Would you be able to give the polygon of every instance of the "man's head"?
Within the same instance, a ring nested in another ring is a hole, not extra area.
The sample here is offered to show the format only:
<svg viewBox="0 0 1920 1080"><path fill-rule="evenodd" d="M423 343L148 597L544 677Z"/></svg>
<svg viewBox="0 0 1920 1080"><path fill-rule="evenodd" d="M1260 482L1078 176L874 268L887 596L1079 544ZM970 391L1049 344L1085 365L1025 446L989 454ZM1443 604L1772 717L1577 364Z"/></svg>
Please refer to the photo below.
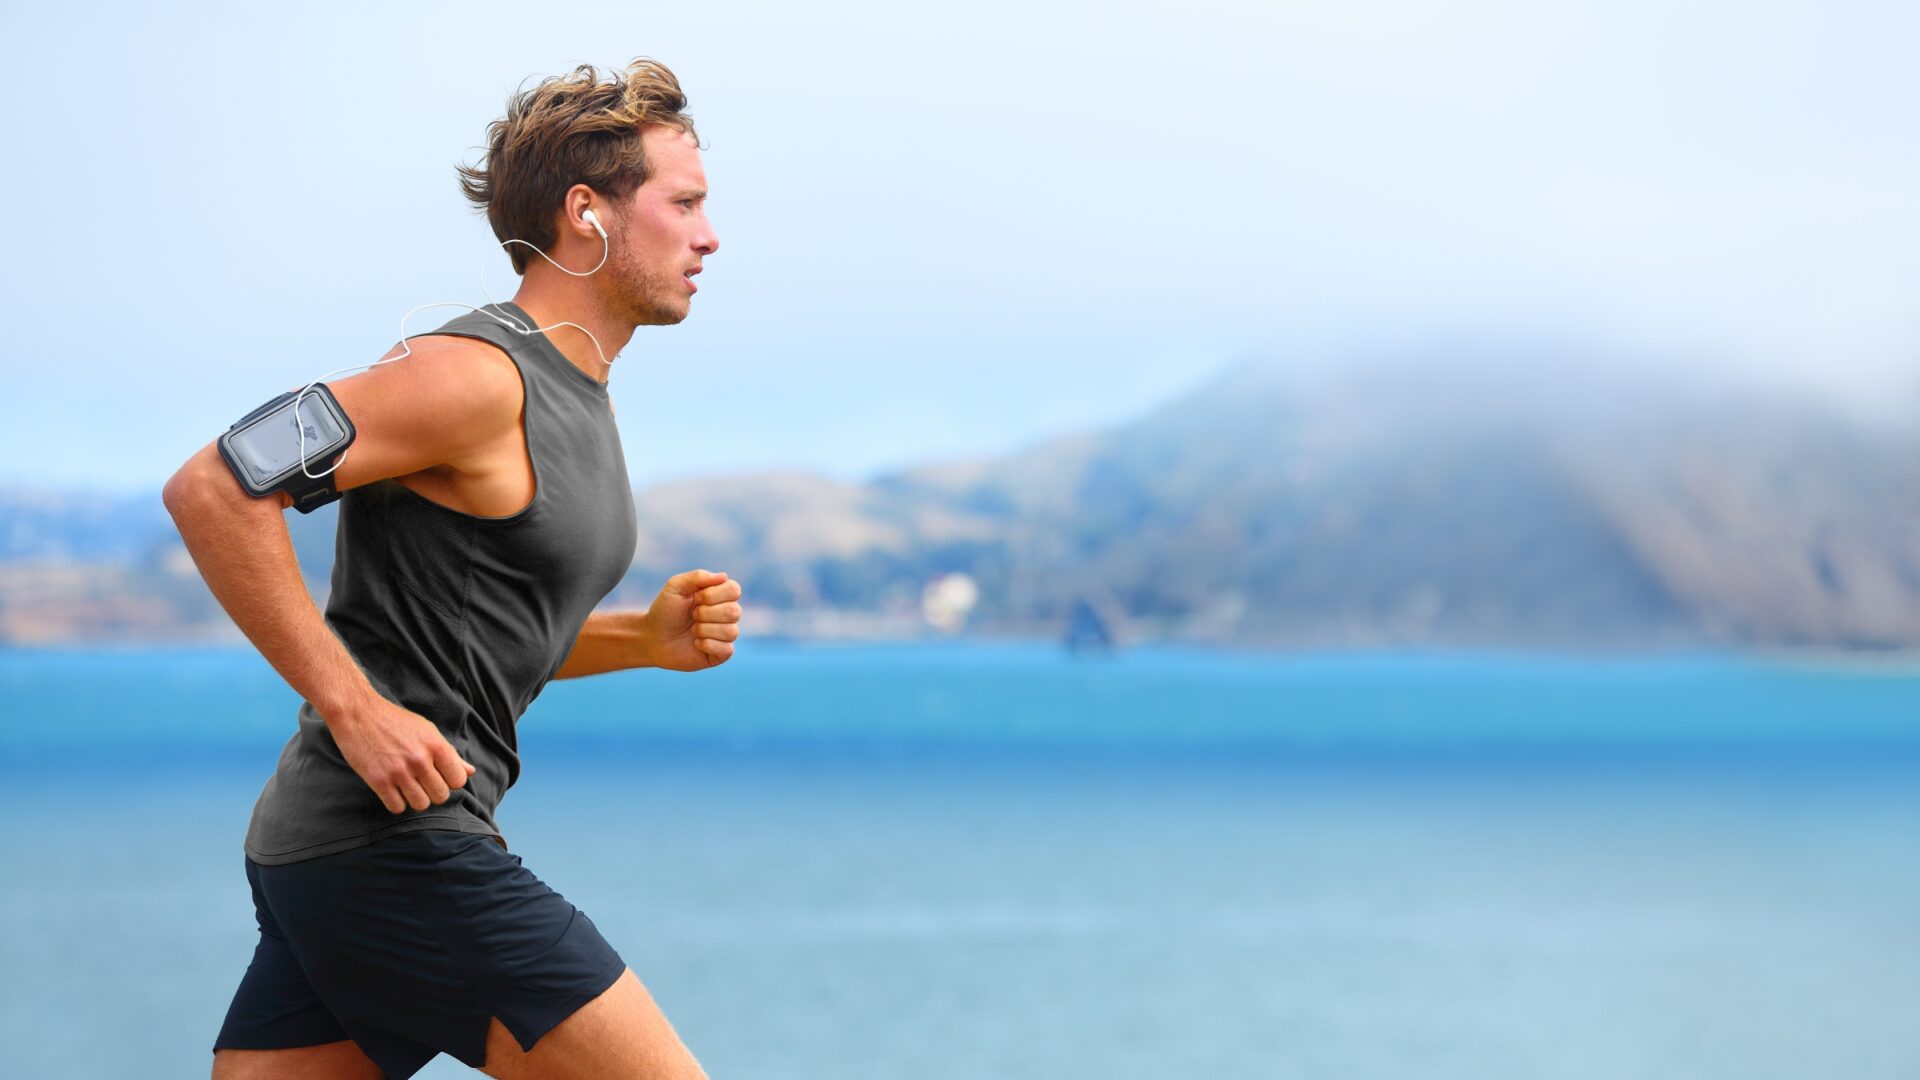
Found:
<svg viewBox="0 0 1920 1080"><path fill-rule="evenodd" d="M506 116L489 125L486 157L478 167L459 166L463 192L486 213L497 238L525 240L575 271L592 268L606 249L607 261L592 283L598 293L638 324L675 323L686 317L693 288L687 273L719 246L703 212L706 188L696 132L676 77L663 65L643 57L604 79L592 65L582 65L569 75L551 77L509 99ZM523 243L506 245L516 271L523 274L541 257ZM562 245L593 253L579 266L557 256ZM608 249L582 213L590 207L608 234Z"/></svg>

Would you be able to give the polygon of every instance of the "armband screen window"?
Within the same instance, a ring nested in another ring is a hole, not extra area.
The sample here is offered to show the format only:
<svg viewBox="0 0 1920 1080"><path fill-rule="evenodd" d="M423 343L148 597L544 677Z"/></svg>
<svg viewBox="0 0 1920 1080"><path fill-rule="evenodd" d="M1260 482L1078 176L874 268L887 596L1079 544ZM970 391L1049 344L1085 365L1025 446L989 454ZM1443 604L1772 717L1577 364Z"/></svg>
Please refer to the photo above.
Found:
<svg viewBox="0 0 1920 1080"><path fill-rule="evenodd" d="M338 455L354 440L354 428L324 384L315 384L299 402L299 428L294 419L295 392L287 392L263 405L239 421L219 439L219 449L248 493L257 497L281 490L295 490L315 484L301 468L303 426L307 472L325 473Z"/></svg>

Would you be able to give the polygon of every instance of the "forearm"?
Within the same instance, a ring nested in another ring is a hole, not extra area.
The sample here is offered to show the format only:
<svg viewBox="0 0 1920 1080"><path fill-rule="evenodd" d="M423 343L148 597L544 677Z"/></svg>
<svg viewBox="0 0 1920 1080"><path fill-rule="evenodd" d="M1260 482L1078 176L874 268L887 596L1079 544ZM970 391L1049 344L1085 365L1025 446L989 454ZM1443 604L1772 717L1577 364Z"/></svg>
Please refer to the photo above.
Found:
<svg viewBox="0 0 1920 1080"><path fill-rule="evenodd" d="M341 641L333 634L305 588L284 516L284 504L279 495L253 499L242 490L222 462L208 463L204 451L170 480L163 497L188 550L214 597L272 667L333 726L378 696Z"/></svg>
<svg viewBox="0 0 1920 1080"><path fill-rule="evenodd" d="M588 616L565 663L555 675L556 679L572 678L634 668L652 666L644 629L645 609L615 611L595 611Z"/></svg>

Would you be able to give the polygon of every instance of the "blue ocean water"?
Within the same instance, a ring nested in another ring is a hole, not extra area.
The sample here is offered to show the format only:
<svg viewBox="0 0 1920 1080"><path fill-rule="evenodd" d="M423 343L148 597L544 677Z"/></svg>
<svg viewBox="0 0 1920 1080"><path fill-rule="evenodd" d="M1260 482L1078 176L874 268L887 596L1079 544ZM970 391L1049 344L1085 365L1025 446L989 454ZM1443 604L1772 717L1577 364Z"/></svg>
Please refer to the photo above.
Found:
<svg viewBox="0 0 1920 1080"><path fill-rule="evenodd" d="M528 866L595 918L714 1077L973 1079L977 1077L1888 1078L1920 1076L1920 670L1733 656L1311 655L1147 648L1081 661L1043 644L809 646L747 641L727 666L707 673L630 672L551 685L520 723L526 773L502 806L501 826ZM256 937L239 847L250 807L292 725L297 696L250 650L0 651L0 1076L204 1076L211 1043ZM470 1074L443 1057L423 1077Z"/></svg>

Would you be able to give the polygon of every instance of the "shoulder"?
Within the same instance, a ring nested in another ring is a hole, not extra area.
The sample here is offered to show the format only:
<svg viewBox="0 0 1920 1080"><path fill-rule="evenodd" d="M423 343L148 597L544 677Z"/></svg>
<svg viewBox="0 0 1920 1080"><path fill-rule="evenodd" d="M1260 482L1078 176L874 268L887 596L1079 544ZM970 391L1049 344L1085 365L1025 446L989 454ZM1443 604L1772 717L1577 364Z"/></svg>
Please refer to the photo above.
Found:
<svg viewBox="0 0 1920 1080"><path fill-rule="evenodd" d="M416 411L487 427L516 422L525 394L517 364L495 344L473 338L437 334L412 338L388 352L383 361L349 382L364 381L363 396L381 399L374 407L384 411Z"/></svg>
<svg viewBox="0 0 1920 1080"><path fill-rule="evenodd" d="M414 338L390 351L381 362L354 376L327 384L357 432L353 447L340 464L337 484L341 491L374 480L441 466L459 467L477 455L490 454L498 441L517 429L525 395L516 364L503 351L481 340L441 335Z"/></svg>

